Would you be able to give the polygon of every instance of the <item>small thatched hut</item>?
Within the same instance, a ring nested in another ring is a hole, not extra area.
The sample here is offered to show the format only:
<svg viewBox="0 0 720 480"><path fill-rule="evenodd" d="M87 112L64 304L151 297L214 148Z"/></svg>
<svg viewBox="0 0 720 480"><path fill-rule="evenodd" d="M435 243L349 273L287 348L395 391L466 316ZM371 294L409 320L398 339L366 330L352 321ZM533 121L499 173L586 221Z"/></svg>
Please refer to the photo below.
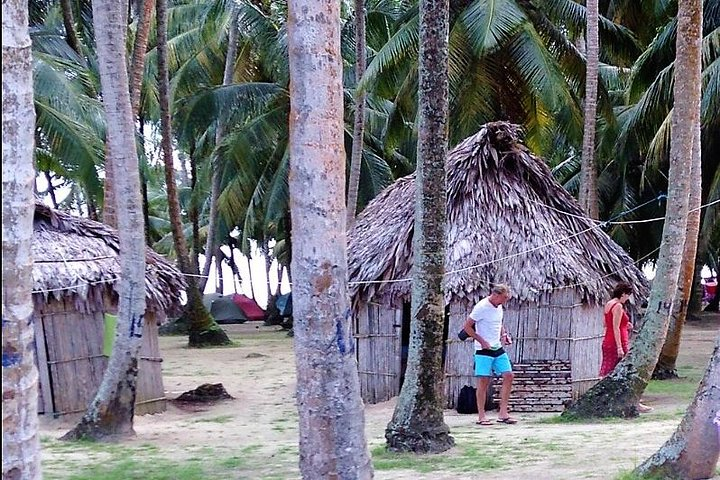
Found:
<svg viewBox="0 0 720 480"><path fill-rule="evenodd" d="M462 385L473 385L473 342L457 340L456 334L476 302L488 294L492 283L509 283L515 296L506 306L505 325L516 341L507 349L517 373L511 403L515 410L560 411L564 402L584 392L598 380L603 323L602 306L614 284L622 279L637 286L638 299L647 293L647 282L630 257L602 231L599 225L585 216L572 196L555 181L548 167L519 141L520 127L501 122L488 124L451 151L447 160L447 237L445 291L446 306L445 388L449 407L453 407ZM353 305L362 396L370 403L386 400L398 394L404 372L409 335L415 174L397 180L368 205L349 234L349 279Z"/></svg>
<svg viewBox="0 0 720 480"><path fill-rule="evenodd" d="M33 292L36 357L39 373L39 413L60 415L84 412L97 391L106 368L109 350L115 335L113 324L106 324L104 313L116 310L117 299L116 284L121 271L118 261L119 240L116 231L104 224L60 212L38 203L35 208L33 246ZM148 249L146 279L147 307L139 360L136 407L137 414L162 412L167 408L161 372L161 359L158 342L158 325L169 314L175 314L180 306L180 295L186 285L182 274L159 255Z"/></svg>

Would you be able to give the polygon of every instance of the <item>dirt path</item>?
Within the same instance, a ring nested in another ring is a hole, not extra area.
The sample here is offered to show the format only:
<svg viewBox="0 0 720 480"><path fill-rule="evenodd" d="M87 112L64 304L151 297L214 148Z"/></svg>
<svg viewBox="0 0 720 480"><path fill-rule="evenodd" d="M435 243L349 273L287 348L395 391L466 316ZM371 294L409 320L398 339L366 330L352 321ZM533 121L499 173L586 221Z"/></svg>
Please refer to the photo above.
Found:
<svg viewBox="0 0 720 480"><path fill-rule="evenodd" d="M219 478L297 478L297 413L294 401L295 379L292 341L282 331L254 324L225 326L238 346L204 350L189 350L184 337L161 337L161 347L165 360L163 366L165 386L168 398L173 398L204 383L222 383L234 399L200 407L180 406L170 403L166 413L135 418L137 437L122 445L126 450L151 462L154 454L168 462L185 462L196 458L199 463L210 462ZM446 411L446 420L458 445L448 453L434 457L397 459L382 451L384 429L393 412L394 401L366 406L366 432L375 461L377 479L455 479L459 478L508 479L612 479L622 470L629 470L653 453L674 431L687 405L660 392L646 395L645 402L656 408L654 412L631 421L615 420L589 424L562 424L549 421L550 414L516 414L520 421L517 425L475 426L473 415L460 415L453 411ZM69 478L73 470L82 469L87 463L113 457L111 453L101 452L89 457L59 446L54 440L69 428L67 421L42 418L41 422L45 478ZM720 315L712 319L689 323L685 331L679 363L681 374L700 376L704 370L720 326ZM130 475L125 478L150 478Z"/></svg>

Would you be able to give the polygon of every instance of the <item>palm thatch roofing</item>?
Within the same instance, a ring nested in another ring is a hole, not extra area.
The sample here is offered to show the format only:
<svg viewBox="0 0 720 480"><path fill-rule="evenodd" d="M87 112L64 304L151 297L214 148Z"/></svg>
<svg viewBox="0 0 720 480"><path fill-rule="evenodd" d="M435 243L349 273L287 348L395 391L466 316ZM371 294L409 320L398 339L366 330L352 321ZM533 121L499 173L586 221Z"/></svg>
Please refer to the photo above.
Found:
<svg viewBox="0 0 720 480"><path fill-rule="evenodd" d="M59 299L74 298L76 308L81 312L101 309L107 294L114 297L121 271L119 260L119 241L117 231L105 224L52 209L40 203L36 203L35 208L32 251L33 257L33 297L36 307L54 298ZM148 248L146 252L146 273L145 278L147 310L172 315L179 313L181 306L180 297L186 286L182 273L160 255Z"/></svg>
<svg viewBox="0 0 720 480"><path fill-rule="evenodd" d="M447 183L447 236L445 288L446 303L459 297L475 301L487 294L493 283L508 283L519 302L539 302L544 295L560 288L577 288L584 302L599 303L608 298L609 290L620 280L634 284L640 298L648 294L647 280L624 250L602 231L600 224L588 218L571 195L556 182L544 161L531 153L520 141L521 127L504 122L485 124L476 134L464 140L450 152L446 161ZM349 235L349 282L354 304L383 298L408 300L410 296L413 252L415 173L396 181L377 196L358 217Z"/></svg>

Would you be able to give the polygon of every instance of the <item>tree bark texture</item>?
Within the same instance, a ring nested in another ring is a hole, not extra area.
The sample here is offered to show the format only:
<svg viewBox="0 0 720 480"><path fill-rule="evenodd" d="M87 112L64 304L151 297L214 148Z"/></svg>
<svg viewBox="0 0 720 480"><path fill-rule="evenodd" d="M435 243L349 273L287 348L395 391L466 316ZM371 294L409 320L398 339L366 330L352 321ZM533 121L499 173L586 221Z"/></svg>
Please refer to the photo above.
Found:
<svg viewBox="0 0 720 480"><path fill-rule="evenodd" d="M678 378L676 362L680 347L681 337L684 325L688 315L696 269L696 259L701 219L701 209L697 208L690 211L688 215L687 226L680 278L673 303L676 307L675 314L671 317L667 336L653 373L653 378L659 379ZM701 131L699 121L694 135L691 162L690 185L690 205L700 205L702 188L701 161ZM699 96L697 110L701 109Z"/></svg>
<svg viewBox="0 0 720 480"><path fill-rule="evenodd" d="M373 472L364 432L364 412L360 392L347 288L346 232L344 191L345 181L345 155L343 143L343 94L340 46L340 4L331 0L291 0L288 5L288 25L291 112L290 117L290 165L289 182L293 237L292 248L294 331L297 377L297 403L299 415L299 465L303 479L371 479Z"/></svg>
<svg viewBox="0 0 720 480"><path fill-rule="evenodd" d="M693 400L680 424L669 440L652 456L635 469L636 473L662 479L691 480L710 478L714 476L720 453L720 425L716 425L720 404L720 336L718 336L713 354Z"/></svg>
<svg viewBox="0 0 720 480"><path fill-rule="evenodd" d="M139 116L142 86L145 70L145 60L149 38L150 29L153 12L155 8L155 0L140 0L139 3L137 27L130 66L130 93L132 109L135 116Z"/></svg>
<svg viewBox="0 0 720 480"><path fill-rule="evenodd" d="M181 271L186 274L188 302L184 313L189 319L189 347L200 347L214 345L228 345L230 341L225 332L216 323L205 308L202 302L202 294L198 287L197 278L192 271L187 243L182 226L181 211L175 177L174 162L172 148L172 132L170 108L170 89L167 50L167 0L156 0L156 14L158 43L157 47L158 57L158 80L159 100L161 115L161 143L165 174L169 215L174 246Z"/></svg>
<svg viewBox="0 0 720 480"><path fill-rule="evenodd" d="M599 25L598 0L586 0L586 67L584 113L584 123L579 200L581 206L590 217L596 220L599 216L599 207L597 185L597 172L595 163L595 140L597 105L599 65Z"/></svg>
<svg viewBox="0 0 720 480"><path fill-rule="evenodd" d="M413 241L414 259L411 309L412 313L408 361L405 378L392 419L386 429L387 446L390 450L423 453L444 452L455 444L443 419L444 399L442 353L444 343L443 332L445 309L443 282L445 268L446 218L446 202L445 161L447 154L448 124L448 39L449 5L447 0L422 0L420 9L419 117L415 204L415 232Z"/></svg>
<svg viewBox="0 0 720 480"><path fill-rule="evenodd" d="M32 250L35 172L33 165L35 118L33 99L32 55L28 24L28 9L25 1L9 0L2 3L2 218L2 375L3 392L2 413L2 479L41 479L40 449L37 411L38 393L38 375L34 359L34 342L32 290Z"/></svg>
<svg viewBox="0 0 720 480"><path fill-rule="evenodd" d="M74 17L71 0L60 0L63 20L63 24L65 29L66 40L68 44L77 54L82 56L82 50L77 36Z"/></svg>
<svg viewBox="0 0 720 480"><path fill-rule="evenodd" d="M141 345L146 304L145 295L145 255L144 228L137 153L135 146L134 118L130 101L125 46L127 28L126 19L127 12L122 2L110 0L95 0L92 5L104 109L106 114L108 155L106 162L116 171L124 173L115 178L119 243L121 273L119 281L118 319L114 346L98 392L80 421L63 439L91 438L97 440L113 440L119 437L134 434L133 423L137 376L137 357Z"/></svg>
<svg viewBox="0 0 720 480"><path fill-rule="evenodd" d="M355 52L356 56L355 77L356 84L354 121L350 171L348 184L347 205L347 230L351 229L354 223L357 210L358 196L364 141L366 95L365 91L357 88L361 81L366 69L366 30L365 19L366 11L365 0L355 0Z"/></svg>
<svg viewBox="0 0 720 480"><path fill-rule="evenodd" d="M213 155L211 167L212 168L210 206L207 231L207 236L205 249L206 255L201 277L199 281L199 288L201 292L205 292L205 287L209 273L213 256L211 252L216 252L218 229L217 221L218 213L218 203L221 190L223 160L220 156L218 148L225 134L227 118L227 112L223 110L218 120L216 129L215 144L216 149ZM230 10L230 22L228 28L228 46L223 75L223 85L229 85L233 83L233 75L237 56L238 38L238 9L233 5Z"/></svg>
<svg viewBox="0 0 720 480"><path fill-rule="evenodd" d="M655 277L643 324L629 351L616 367L614 371L590 389L565 411L563 415L582 417L636 416L638 403L653 372L666 337L671 315L679 307L673 304L680 274L680 268L685 246L688 212L701 205L690 205L690 170L692 162L687 161L687 152L692 152L696 126L700 120L699 104L701 80L700 73L701 60L700 53L702 8L697 0L684 0L679 3L678 14L677 52L675 61L674 104L672 116L672 140L670 146L670 166L668 174L668 199L662 238Z"/></svg>

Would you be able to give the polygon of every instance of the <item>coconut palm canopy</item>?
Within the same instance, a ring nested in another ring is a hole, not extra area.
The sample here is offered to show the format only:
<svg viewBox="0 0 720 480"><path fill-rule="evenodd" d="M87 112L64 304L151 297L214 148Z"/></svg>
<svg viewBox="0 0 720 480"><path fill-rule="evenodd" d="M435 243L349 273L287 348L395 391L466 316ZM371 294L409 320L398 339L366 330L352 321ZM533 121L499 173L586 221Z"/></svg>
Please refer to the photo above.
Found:
<svg viewBox="0 0 720 480"><path fill-rule="evenodd" d="M608 297L608 290L618 281L629 281L641 297L647 294L647 280L628 255L602 231L600 224L586 217L574 198L556 182L543 160L535 156L521 143L519 126L503 122L485 124L479 132L463 141L450 152L446 161L447 183L447 237L445 289L446 302L458 297L466 297L474 301L487 294L493 283L508 283L520 302L537 302L543 294L561 288L574 287L581 291L584 301L599 302ZM413 252L415 173L396 181L373 200L359 216L349 236L349 270L350 292L355 302L386 296L407 300L410 295Z"/></svg>
<svg viewBox="0 0 720 480"><path fill-rule="evenodd" d="M74 296L76 306L81 310L87 310L87 306L99 307L103 305L104 295L113 291L121 272L119 261L119 240L116 230L104 224L51 209L43 204L35 203L33 247L33 296L36 302L48 301L51 296L57 299ZM181 308L180 296L186 285L181 272L156 252L146 249L146 274L145 278L147 309L154 312L162 311L170 316L179 313Z"/></svg>

